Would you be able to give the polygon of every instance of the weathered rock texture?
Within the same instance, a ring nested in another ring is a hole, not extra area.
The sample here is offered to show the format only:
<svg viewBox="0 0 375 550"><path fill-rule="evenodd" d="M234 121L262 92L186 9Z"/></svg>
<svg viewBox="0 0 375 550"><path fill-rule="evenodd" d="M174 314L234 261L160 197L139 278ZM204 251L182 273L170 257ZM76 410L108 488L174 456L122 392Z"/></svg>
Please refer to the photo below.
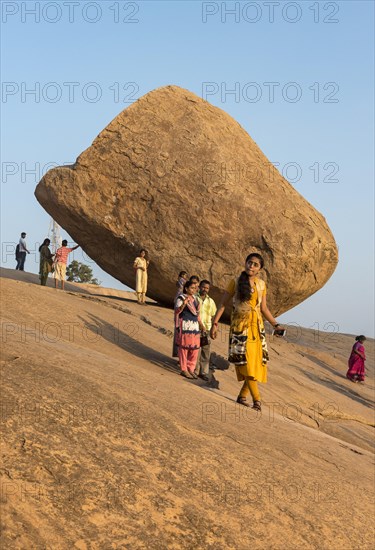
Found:
<svg viewBox="0 0 375 550"><path fill-rule="evenodd" d="M213 282L212 296L218 298L230 279L241 271L246 255L255 250L265 257L264 279L268 282L268 302L276 315L288 310L319 290L331 276L337 263L337 247L325 220L277 171L242 127L227 114L188 91L174 86L168 86L148 93L121 113L102 131L89 148L80 155L74 165L50 170L37 186L35 194L39 202L104 270L128 286L134 287L133 260L142 246L148 250L151 261L149 271L149 296L170 305L175 294L175 281L181 268Z"/></svg>

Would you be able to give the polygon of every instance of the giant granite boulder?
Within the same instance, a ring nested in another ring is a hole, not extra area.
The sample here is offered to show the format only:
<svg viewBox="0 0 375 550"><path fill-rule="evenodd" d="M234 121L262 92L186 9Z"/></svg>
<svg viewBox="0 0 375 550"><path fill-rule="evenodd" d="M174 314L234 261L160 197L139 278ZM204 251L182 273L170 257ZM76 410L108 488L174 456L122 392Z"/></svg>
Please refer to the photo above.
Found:
<svg viewBox="0 0 375 550"><path fill-rule="evenodd" d="M331 276L337 264L337 247L325 220L278 172L243 128L226 113L190 92L175 86L167 86L148 93L118 115L99 135L90 147L79 156L75 164L50 170L38 184L35 193L39 202L101 268L128 286L134 288L133 261L141 247L147 248L150 258L148 295L163 303L172 304L176 289L175 284L178 272L183 269L213 282L212 296L217 299L231 278L240 272L247 254L255 250L265 257L265 268L262 275L269 285L268 301L275 315L289 310L319 290Z"/></svg>

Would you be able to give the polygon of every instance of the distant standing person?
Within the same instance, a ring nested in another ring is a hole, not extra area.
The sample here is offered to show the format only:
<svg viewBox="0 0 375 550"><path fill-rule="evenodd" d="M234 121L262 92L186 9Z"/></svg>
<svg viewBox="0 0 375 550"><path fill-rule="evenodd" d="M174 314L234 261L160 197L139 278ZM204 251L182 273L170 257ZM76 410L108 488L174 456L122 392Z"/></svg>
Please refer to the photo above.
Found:
<svg viewBox="0 0 375 550"><path fill-rule="evenodd" d="M186 282L188 280L187 273L186 271L181 271L178 276L178 279L176 283L177 291L174 301L175 302L178 296L183 293L183 289Z"/></svg>
<svg viewBox="0 0 375 550"><path fill-rule="evenodd" d="M257 276L264 265L264 261L261 255L257 253L250 253L245 260L245 268L238 278L234 279L230 282L214 319L211 331L211 335L214 340L217 335L218 322L224 312L226 306L233 297L233 305L229 341L229 362L236 366L237 381L244 381L236 403L249 407L247 396L251 394L253 401L253 409L260 411L261 405L258 382L267 383L267 371L268 353L262 314L274 328L283 329L272 315L267 306L266 299L266 283Z"/></svg>
<svg viewBox="0 0 375 550"><path fill-rule="evenodd" d="M202 334L200 350L195 370L195 374L205 381L209 381L209 371L210 351L211 343L209 333L212 326L212 320L218 310L213 299L209 296L210 284L209 280L202 280L200 283L197 298L200 304L200 314L201 320L204 326L204 330Z"/></svg>
<svg viewBox="0 0 375 550"><path fill-rule="evenodd" d="M135 260L133 266L136 272L136 285L137 303L144 305L145 303L145 299L147 291L147 287L148 279L147 270L150 262L146 258L146 250L141 248L139 256Z"/></svg>
<svg viewBox="0 0 375 550"><path fill-rule="evenodd" d="M363 344L366 340L366 338L363 334L355 338L355 342L352 348L351 354L349 358L348 365L347 378L353 382L364 382L365 378L365 359L366 361L365 350Z"/></svg>
<svg viewBox="0 0 375 550"><path fill-rule="evenodd" d="M185 284L187 281L187 272L182 270L179 274L177 282L176 281L177 292L174 299L174 304L175 304L178 297L183 293L183 289ZM173 358L178 357L178 348L176 340L177 333L176 330L176 323L174 323L173 347L172 352L172 356Z"/></svg>
<svg viewBox="0 0 375 550"><path fill-rule="evenodd" d="M55 288L58 289L58 281L61 280L61 289L64 290L66 273L67 260L70 253L75 250L80 246L76 245L75 247L69 248L67 246L67 240L63 240L62 245L56 252L54 262L55 271L54 272L55 284Z"/></svg>
<svg viewBox="0 0 375 550"><path fill-rule="evenodd" d="M189 280L190 281L196 283L197 283L198 286L200 280L198 276L194 275L192 275Z"/></svg>
<svg viewBox="0 0 375 550"><path fill-rule="evenodd" d="M21 234L21 238L19 239L18 248L18 253L16 257L17 261L16 270L19 270L24 271L24 267L26 256L26 254L30 254L29 249L28 251L25 238L27 233L23 232Z"/></svg>
<svg viewBox="0 0 375 550"><path fill-rule="evenodd" d="M50 243L50 239L46 238L42 244L39 248L40 256L40 267L39 272L41 284L42 286L46 286L47 281L49 273L51 273L53 268L53 260L54 254L53 256L49 248Z"/></svg>

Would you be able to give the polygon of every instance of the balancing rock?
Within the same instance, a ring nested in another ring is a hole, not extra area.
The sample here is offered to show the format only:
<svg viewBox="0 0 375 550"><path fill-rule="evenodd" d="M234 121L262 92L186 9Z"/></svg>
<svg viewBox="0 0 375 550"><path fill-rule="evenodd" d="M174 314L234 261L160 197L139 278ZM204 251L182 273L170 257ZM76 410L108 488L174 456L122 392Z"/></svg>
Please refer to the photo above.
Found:
<svg viewBox="0 0 375 550"><path fill-rule="evenodd" d="M260 252L266 261L262 276L268 284L267 300L271 311L277 315L289 310L319 290L331 276L337 264L338 254L334 238L323 216L296 191L278 172L243 128L225 112L186 90L175 86L167 86L148 93L123 111L99 134L90 147L81 154L74 165L54 168L43 177L35 191L37 199L46 210L103 270L131 288L135 285L133 262L141 248L146 248L150 257L148 297L172 306L176 290L175 282L181 269L212 281L211 296L217 300L231 278L241 273L248 252Z"/></svg>

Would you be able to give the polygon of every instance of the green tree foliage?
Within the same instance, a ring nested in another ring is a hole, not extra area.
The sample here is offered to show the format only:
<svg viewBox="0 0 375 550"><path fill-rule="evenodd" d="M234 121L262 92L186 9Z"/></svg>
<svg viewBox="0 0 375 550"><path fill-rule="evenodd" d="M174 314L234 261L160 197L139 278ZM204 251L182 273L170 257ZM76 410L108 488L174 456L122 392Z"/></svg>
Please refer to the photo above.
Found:
<svg viewBox="0 0 375 550"><path fill-rule="evenodd" d="M67 275L67 280L79 283L88 283L98 285L102 284L100 283L97 278L93 278L93 274L92 269L88 266L75 260L73 260L67 267L66 273Z"/></svg>

